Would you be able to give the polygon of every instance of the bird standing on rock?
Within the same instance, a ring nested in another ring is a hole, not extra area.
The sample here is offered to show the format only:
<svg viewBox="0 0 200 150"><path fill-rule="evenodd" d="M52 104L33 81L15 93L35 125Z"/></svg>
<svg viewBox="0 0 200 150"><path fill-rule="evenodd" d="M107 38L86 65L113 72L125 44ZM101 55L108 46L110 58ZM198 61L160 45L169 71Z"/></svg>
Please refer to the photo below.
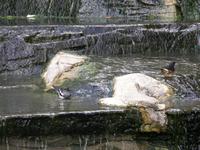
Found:
<svg viewBox="0 0 200 150"><path fill-rule="evenodd" d="M166 66L161 68L161 74L165 75L163 76L167 78L172 77L175 71L175 66L176 62L172 62L170 63Z"/></svg>
<svg viewBox="0 0 200 150"><path fill-rule="evenodd" d="M57 93L60 99L69 99L71 96L71 94L68 88L66 88L66 89L53 86L53 88Z"/></svg>

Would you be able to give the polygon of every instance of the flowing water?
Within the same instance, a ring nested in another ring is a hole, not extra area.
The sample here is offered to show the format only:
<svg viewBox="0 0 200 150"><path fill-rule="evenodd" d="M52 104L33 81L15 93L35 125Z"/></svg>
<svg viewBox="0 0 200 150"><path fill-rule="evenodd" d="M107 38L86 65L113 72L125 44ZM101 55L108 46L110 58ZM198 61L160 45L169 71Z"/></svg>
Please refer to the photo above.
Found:
<svg viewBox="0 0 200 150"><path fill-rule="evenodd" d="M71 100L60 100L55 92L44 92L41 85L42 83L40 76L21 78L1 76L0 85L0 109L1 115L31 113L42 113L66 111L94 110L103 109L109 109L98 106L98 99L104 97L112 97L112 81L114 77L131 73L142 73L167 83L173 86L177 96L176 95L173 101L176 107L184 107L184 102L186 102L186 106L191 105L200 106L199 93L199 67L198 58L197 60L190 58L164 57L139 56L105 57L91 56L87 65L82 68L80 77L74 81L69 81L64 84L64 87L69 87L72 94ZM176 70L176 75L170 80L165 80L160 73L160 68L171 61L177 61Z"/></svg>
<svg viewBox="0 0 200 150"><path fill-rule="evenodd" d="M44 89L40 75L30 77L0 76L0 116L7 116L15 114L35 114L46 113L46 114L58 112L83 111L108 109L118 109L116 108L103 107L98 105L98 99L105 97L111 97L113 92L112 87L114 77L131 73L143 73L170 85L173 87L176 94L170 102L170 106L176 109L189 110L196 109L200 109L200 71L199 73L200 66L199 61L200 59L198 55L189 55L185 56L177 54L171 55L163 55L152 53L146 55L136 54L131 54L128 56L89 56L89 61L84 65L81 68L80 76L73 81L66 81L63 86L70 89L72 96L70 100L60 100L58 96L54 91L48 92L44 92ZM126 138L126 136L118 137L110 137L108 138L96 136L91 137L76 135L72 135L75 137L70 137L66 136L62 137L44 137L19 139L14 137L12 138L7 138L3 140L3 144L0 144L0 149L4 150L25 149L23 150L37 149L52 150L68 149L133 149L133 146L136 149L146 150L159 149L172 149L170 145L162 139L162 141L154 140L156 142L144 140L137 140L133 137ZM160 72L160 68L172 61L176 61L176 74L172 79L168 80L164 79Z"/></svg>
<svg viewBox="0 0 200 150"><path fill-rule="evenodd" d="M11 76L1 76L0 85L0 111L2 116L16 114L48 113L57 112L77 111L88 110L111 109L107 107L100 107L98 104L98 99L104 97L108 97L112 96L112 81L115 76L118 76L131 73L142 73L162 81L162 82L166 82L173 86L176 93L172 101L173 107L185 110L196 108L200 108L199 87L200 83L199 68L199 58L195 56L186 57L170 56L159 56L155 57L142 55L134 55L130 56L110 57L94 56L89 56L90 58L89 62L82 68L80 77L74 81L69 81L64 84L64 87L69 87L73 96L68 100L60 100L55 92L50 92L48 93L43 91L42 83L40 76L36 76L23 78L18 78ZM100 140L98 136L90 138L85 137L80 140L80 136L74 134L74 138L64 137L47 137L32 139L27 138L23 139L9 138L5 139L4 144L0 146L1 150L9 150L20 149L28 150L33 149L52 150L50 149L58 150L66 148L73 149L127 149L127 147L143 150L162 149L171 149L170 145L163 141L149 142L145 140L140 140L138 141L133 138L123 139L124 137L120 139L115 137L104 139L104 141ZM165 80L160 73L160 68L172 61L176 61L176 75L170 80Z"/></svg>
<svg viewBox="0 0 200 150"><path fill-rule="evenodd" d="M175 21L168 18L162 19L162 20L159 18L149 19L147 16L146 20L144 17L142 20L138 18L134 18L118 17L109 18L101 17L103 18L95 17L97 18L93 17L92 19L87 17L74 18L64 17L53 17L37 16L34 18L30 18L19 16L6 16L4 17L0 17L0 26L7 26L26 25L68 25L88 25L111 24L130 24L149 23L157 23L155 22L164 23L169 23L173 21Z"/></svg>

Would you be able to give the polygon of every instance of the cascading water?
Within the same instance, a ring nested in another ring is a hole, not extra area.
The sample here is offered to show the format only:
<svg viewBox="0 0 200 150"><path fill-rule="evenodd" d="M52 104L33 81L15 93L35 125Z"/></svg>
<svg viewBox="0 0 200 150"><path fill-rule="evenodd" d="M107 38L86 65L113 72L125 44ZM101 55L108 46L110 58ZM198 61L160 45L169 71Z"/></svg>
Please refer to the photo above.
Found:
<svg viewBox="0 0 200 150"><path fill-rule="evenodd" d="M12 1L8 0L1 4L0 8L2 11L0 12L0 16L21 16L34 15L53 16L60 16L58 17L65 16L74 17L77 15L79 7L80 7L80 0L67 0L69 1L61 0L58 1L54 0L45 0L41 1L37 0L20 0L22 1L16 0Z"/></svg>
<svg viewBox="0 0 200 150"><path fill-rule="evenodd" d="M39 26L4 28L1 32L1 37L4 37L0 44L1 51L0 68L2 73L0 83L0 109L2 120L0 127L0 132L2 135L9 134L21 134L26 136L28 133L36 135L42 133L61 133L80 131L84 132L84 130L89 128L92 133L98 129L98 133L105 129L112 129L114 135L121 131L137 131L139 130L140 120L136 122L129 121L130 118L139 118L140 114L125 117L122 111L117 108L101 107L98 104L98 99L104 97L110 97L112 94L112 82L114 77L130 73L143 73L169 84L175 89L175 95L171 105L175 112L192 110L200 108L199 91L199 24L194 24L194 27L185 25L178 26L173 24L165 25L160 25L128 25L122 26L118 25L109 25L105 27L99 26L47 26L49 27ZM38 75L25 78L16 78L16 75L27 73L29 75L42 70L44 64L60 49L75 53L86 54L90 58L86 65L82 68L79 78L73 81L66 81L63 86L69 87L72 93L71 100L61 101L55 93L44 93L40 77ZM173 118L176 114L171 116L169 111L169 116L174 119L169 120L170 133L178 133L171 137L177 141L175 147L181 145L179 139L183 139L191 133L198 131L198 113L191 112L187 117L184 113L177 118ZM139 147L137 141L134 141L135 132L133 133L132 138L122 139L116 142L117 136L112 140L105 138L95 141L96 137L80 137L75 134L76 142L69 146L75 148L85 149L96 145L102 148L113 148L123 149L123 144L127 147ZM48 143L48 138L42 141L35 139L27 143L27 139L19 141L23 143L16 145L19 142L8 137L1 146L5 149L11 148L15 142L14 147L23 147L41 149L46 149L52 143ZM170 80L165 80L160 73L160 68L173 60L177 63L175 76ZM167 147L171 148L169 144L158 141L154 146L147 144L146 148ZM91 128L91 122L98 127L97 129ZM39 129L39 133L30 133L35 129ZM15 120L20 127L15 129ZM63 142L53 136L52 141L57 140ZM106 124L95 123L100 120ZM63 113L67 113L67 118L63 117ZM6 128L6 124L14 128ZM84 111L84 113L75 113L78 111ZM112 115L116 112L119 117ZM59 128L58 124L62 124L62 128ZM75 126L75 130L68 130ZM22 115L22 117L13 115L14 114ZM11 57L17 52L16 57ZM48 123L54 120L54 124ZM85 121L89 121L84 124L80 124ZM70 139L66 145L70 143L72 139ZM88 119L84 116L89 114ZM180 128L182 126L181 130L173 131ZM141 140L141 145L145 145ZM101 116L103 113L106 117ZM15 130L18 132L11 133ZM33 72L29 70L33 68ZM30 114L27 116L22 114ZM35 117L34 113L38 113ZM68 119L72 116L72 120ZM111 128L116 126L119 128ZM172 125L177 125L176 128ZM105 130L106 134L109 131ZM189 130L191 126L193 129ZM106 113L110 111L110 114Z"/></svg>

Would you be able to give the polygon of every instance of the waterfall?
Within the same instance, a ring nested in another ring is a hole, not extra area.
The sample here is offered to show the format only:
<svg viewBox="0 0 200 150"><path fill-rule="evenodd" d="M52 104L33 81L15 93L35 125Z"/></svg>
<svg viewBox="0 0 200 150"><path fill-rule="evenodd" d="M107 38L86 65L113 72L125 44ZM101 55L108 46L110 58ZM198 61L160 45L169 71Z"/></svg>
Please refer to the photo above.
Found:
<svg viewBox="0 0 200 150"><path fill-rule="evenodd" d="M66 16L73 17L77 15L80 5L80 0L37 0L13 0L15 1L10 0L6 0L3 4L2 2L0 8L1 9L0 16L9 16L7 15L16 16L26 16L29 14L33 15L52 16Z"/></svg>

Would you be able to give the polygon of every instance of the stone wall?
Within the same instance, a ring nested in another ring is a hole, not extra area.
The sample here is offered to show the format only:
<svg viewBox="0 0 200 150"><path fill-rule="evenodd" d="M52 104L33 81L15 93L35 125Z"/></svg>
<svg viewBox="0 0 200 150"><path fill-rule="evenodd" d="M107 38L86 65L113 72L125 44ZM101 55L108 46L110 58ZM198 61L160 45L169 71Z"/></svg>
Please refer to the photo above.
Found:
<svg viewBox="0 0 200 150"><path fill-rule="evenodd" d="M169 18L175 20L179 15L183 15L184 19L193 19L198 20L200 16L200 4L199 0L119 0L60 0L41 0L43 1L37 0L0 0L1 5L0 6L0 16L9 16L7 15L16 16L25 16L29 14L43 15L46 16L63 16L68 17L68 16L72 17L76 16L83 17L104 17L108 18L113 17L133 17L137 19L144 19L144 17L151 20L155 17L159 17L159 19L163 19Z"/></svg>
<svg viewBox="0 0 200 150"><path fill-rule="evenodd" d="M1 16L5 16L9 15L16 16L25 16L29 14L43 15L48 16L70 16L91 17L106 17L115 16L119 17L120 16L139 17L165 16L170 17L174 17L176 12L174 0L117 0L45 0L41 1L37 0L1 0L1 4L0 9L2 10L0 13Z"/></svg>
<svg viewBox="0 0 200 150"><path fill-rule="evenodd" d="M68 135L85 134L106 134L138 132L141 124L140 115L137 109L131 110L112 110L106 111L108 110L86 111L81 111L61 113L31 114L14 115L0 116L0 138L11 136L34 136L57 135L63 135L70 134Z"/></svg>
<svg viewBox="0 0 200 150"><path fill-rule="evenodd" d="M6 73L28 75L39 73L41 65L45 64L49 59L59 51L63 50L74 51L80 54L85 54L102 55L106 56L111 55L121 55L144 54L150 55L157 54L169 54L173 55L178 53L180 56L190 54L199 55L200 42L200 27L198 23L196 24L150 24L128 25L107 25L101 26L97 25L85 26L32 26L6 27L2 27L0 30L0 73Z"/></svg>
<svg viewBox="0 0 200 150"><path fill-rule="evenodd" d="M0 16L9 16L7 15L16 16L26 16L29 14L41 15L48 16L73 16L77 15L77 13L79 9L80 4L80 0L0 0Z"/></svg>
<svg viewBox="0 0 200 150"><path fill-rule="evenodd" d="M184 20L200 20L200 0L177 0L177 3L181 10L182 15Z"/></svg>
<svg viewBox="0 0 200 150"><path fill-rule="evenodd" d="M79 13L80 16L84 16L97 17L97 16L104 17L116 17L123 16L140 18L145 17L150 17L148 18L160 16L161 17L173 17L173 19L176 15L176 11L175 6L176 2L173 0L119 0L82 0L82 4Z"/></svg>

